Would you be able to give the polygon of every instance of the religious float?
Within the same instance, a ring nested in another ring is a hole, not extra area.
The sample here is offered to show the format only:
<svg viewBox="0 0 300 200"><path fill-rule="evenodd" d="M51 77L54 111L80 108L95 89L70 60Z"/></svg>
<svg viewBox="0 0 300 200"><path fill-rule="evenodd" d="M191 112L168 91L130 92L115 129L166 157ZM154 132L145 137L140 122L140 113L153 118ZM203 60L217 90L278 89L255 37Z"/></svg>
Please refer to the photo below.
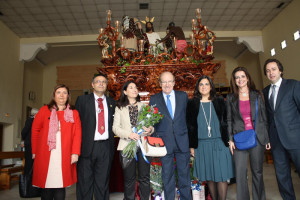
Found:
<svg viewBox="0 0 300 200"><path fill-rule="evenodd" d="M184 91L188 93L189 97L192 97L195 85L198 78L202 75L207 75L213 78L213 74L219 69L221 65L213 62L213 44L216 37L214 33L201 23L201 10L196 8L196 19L192 19L192 33L190 36L190 43L186 45L183 51L179 51L177 47L177 38L173 35L171 42L173 43L171 50L166 48L153 54L150 47L146 47L147 40L139 38L136 42L138 50L133 52L126 48L124 36L120 37L120 43L117 45L119 38L121 25L119 21L115 21L115 25L113 28L111 21L112 10L107 10L107 26L99 30L100 33L97 39L99 45L102 49L102 62L105 67L97 68L98 71L107 75L109 81L108 90L110 96L116 99L119 98L122 85L127 81L131 80L135 82L139 89L142 100L148 101L150 96L161 91L160 86L158 82L158 78L161 73L168 70L174 74L176 83L174 89ZM146 21L151 21L146 16Z"/></svg>

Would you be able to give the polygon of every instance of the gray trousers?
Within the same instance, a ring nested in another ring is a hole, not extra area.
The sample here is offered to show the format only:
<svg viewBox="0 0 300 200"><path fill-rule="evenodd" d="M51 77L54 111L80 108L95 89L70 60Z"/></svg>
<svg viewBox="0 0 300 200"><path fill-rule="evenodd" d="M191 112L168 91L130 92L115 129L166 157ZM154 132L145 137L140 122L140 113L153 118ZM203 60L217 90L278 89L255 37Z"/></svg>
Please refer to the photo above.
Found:
<svg viewBox="0 0 300 200"><path fill-rule="evenodd" d="M237 200L250 200L250 197L248 183L248 157L250 157L250 166L252 174L252 192L253 200L266 200L263 178L263 166L265 146L257 142L257 146L251 149L247 150L241 150L241 151L236 148L233 155L235 166L236 179L237 195Z"/></svg>

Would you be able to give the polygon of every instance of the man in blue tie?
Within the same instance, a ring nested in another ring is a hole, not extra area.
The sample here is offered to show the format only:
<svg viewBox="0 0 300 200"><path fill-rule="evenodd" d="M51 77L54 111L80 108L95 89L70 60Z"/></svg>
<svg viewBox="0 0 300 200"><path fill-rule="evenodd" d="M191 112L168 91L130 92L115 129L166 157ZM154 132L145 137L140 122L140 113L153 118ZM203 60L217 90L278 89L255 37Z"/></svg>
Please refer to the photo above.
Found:
<svg viewBox="0 0 300 200"><path fill-rule="evenodd" d="M164 118L155 127L158 136L162 138L167 149L167 155L161 158L162 166L162 175L164 187L165 200L175 200L175 190L176 186L175 179L175 167L174 158L176 158L176 167L178 174L178 185L180 193L180 199L184 200L188 200L192 199L190 189L190 175L189 158L190 160L189 145L188 134L186 122L186 109L188 98L186 93L182 91L175 91L173 90L175 83L175 78L173 74L169 72L163 72L159 78L159 83L163 91L150 97L150 105L155 105L164 116Z"/></svg>
<svg viewBox="0 0 300 200"><path fill-rule="evenodd" d="M281 196L285 200L296 200L291 175L290 157L293 162L299 175L300 175L300 144L299 146L300 138L300 82L295 80L282 78L283 72L283 66L277 59L267 59L264 65L264 73L270 81L272 83L263 90L268 118L269 130L269 135L278 185Z"/></svg>

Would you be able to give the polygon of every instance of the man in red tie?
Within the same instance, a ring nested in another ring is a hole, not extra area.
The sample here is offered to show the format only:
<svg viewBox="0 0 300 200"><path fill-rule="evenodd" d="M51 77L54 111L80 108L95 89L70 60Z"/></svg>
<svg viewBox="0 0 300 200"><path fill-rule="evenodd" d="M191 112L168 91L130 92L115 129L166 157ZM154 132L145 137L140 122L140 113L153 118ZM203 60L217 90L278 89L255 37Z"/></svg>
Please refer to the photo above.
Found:
<svg viewBox="0 0 300 200"><path fill-rule="evenodd" d="M75 106L79 113L82 124L82 136L81 155L78 161L77 168L78 181L76 188L77 200L92 200L94 195L94 199L109 200L109 177L114 151L114 135L112 131L113 116L115 109L115 102L112 98L105 96L108 82L107 77L103 74L98 74L94 76L92 83L93 93L87 95L79 96L76 102Z"/></svg>

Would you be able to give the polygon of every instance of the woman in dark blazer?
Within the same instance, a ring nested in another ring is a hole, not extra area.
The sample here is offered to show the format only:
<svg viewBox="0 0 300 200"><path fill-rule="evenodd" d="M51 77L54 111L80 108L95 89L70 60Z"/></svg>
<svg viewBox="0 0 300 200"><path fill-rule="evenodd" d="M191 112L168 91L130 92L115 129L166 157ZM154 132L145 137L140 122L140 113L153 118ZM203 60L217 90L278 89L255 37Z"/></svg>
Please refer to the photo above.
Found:
<svg viewBox="0 0 300 200"><path fill-rule="evenodd" d="M227 193L227 180L233 178L234 174L232 157L228 147L228 138L226 117L226 109L223 97L217 97L215 89L212 80L207 76L201 76L198 80L195 87L194 98L189 100L187 106L187 124L189 136L190 151L192 156L195 157L194 168L193 175L201 181L207 181L208 183L209 190L213 199L225 200Z"/></svg>
<svg viewBox="0 0 300 200"><path fill-rule="evenodd" d="M227 117L229 140L229 147L234 159L236 176L237 190L237 200L249 200L250 198L247 175L248 157L250 157L250 163L252 174L252 195L253 200L262 200L266 199L265 194L263 178L263 167L264 153L265 149L270 149L269 139L267 129L267 121L264 101L261 93L256 88L246 68L242 67L238 67L233 70L231 80L231 89L232 93L227 95L226 105L227 109ZM255 130L257 138L257 146L247 150L238 150L235 146L233 135L246 130L255 129L256 98L258 107L257 111L256 130Z"/></svg>

